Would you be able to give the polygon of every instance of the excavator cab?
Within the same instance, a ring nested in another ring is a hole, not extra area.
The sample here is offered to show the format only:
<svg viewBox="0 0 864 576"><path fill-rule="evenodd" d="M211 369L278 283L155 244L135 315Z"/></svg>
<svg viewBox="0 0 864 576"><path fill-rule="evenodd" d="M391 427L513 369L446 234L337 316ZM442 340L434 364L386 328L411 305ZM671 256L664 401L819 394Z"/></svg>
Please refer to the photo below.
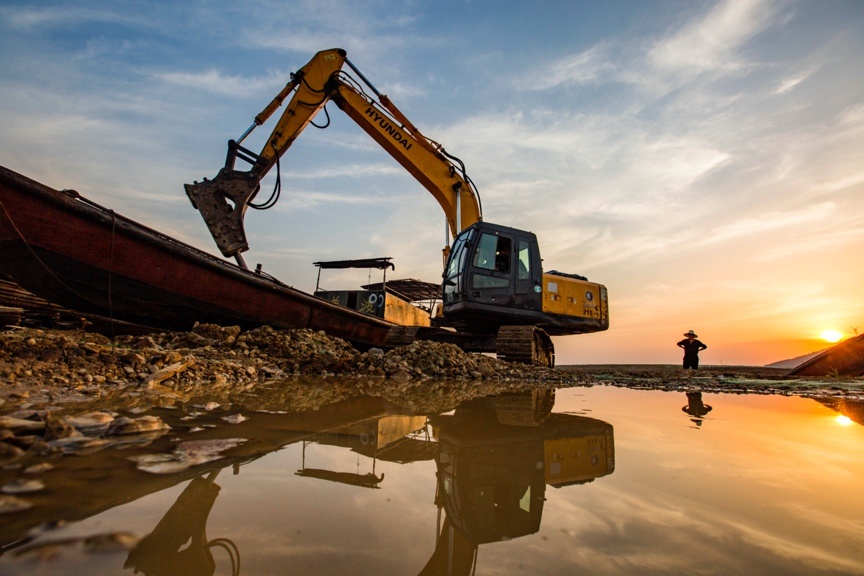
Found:
<svg viewBox="0 0 864 576"><path fill-rule="evenodd" d="M461 318L476 328L495 330L506 324L533 324L542 307L542 289L543 273L537 238L533 233L486 222L477 222L466 229L455 238L443 275L443 295L444 315L458 323Z"/></svg>
<svg viewBox="0 0 864 576"><path fill-rule="evenodd" d="M552 271L544 273L537 238L533 233L478 220L455 237L442 277L443 318L436 325L454 328L463 339L462 348L496 353L498 359L554 367L554 347L551 337L607 330L609 324L607 292L605 286L589 281L583 276Z"/></svg>

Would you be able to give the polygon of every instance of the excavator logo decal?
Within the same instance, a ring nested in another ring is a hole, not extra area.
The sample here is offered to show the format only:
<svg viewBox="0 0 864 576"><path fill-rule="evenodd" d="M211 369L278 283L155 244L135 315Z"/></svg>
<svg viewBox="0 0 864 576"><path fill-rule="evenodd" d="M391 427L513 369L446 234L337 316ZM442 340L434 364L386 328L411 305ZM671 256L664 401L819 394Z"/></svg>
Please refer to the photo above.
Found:
<svg viewBox="0 0 864 576"><path fill-rule="evenodd" d="M386 118L377 112L374 107L369 106L365 112L365 114L379 124L382 129L392 136L394 140L401 144L406 151L410 150L413 144L408 142L408 139L402 135L399 131L388 122L387 122Z"/></svg>

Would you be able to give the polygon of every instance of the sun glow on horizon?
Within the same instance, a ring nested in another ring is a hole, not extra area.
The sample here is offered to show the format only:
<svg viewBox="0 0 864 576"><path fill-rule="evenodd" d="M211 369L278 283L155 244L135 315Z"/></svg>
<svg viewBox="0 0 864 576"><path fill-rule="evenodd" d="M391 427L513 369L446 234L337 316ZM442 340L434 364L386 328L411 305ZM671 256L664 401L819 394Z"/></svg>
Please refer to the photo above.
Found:
<svg viewBox="0 0 864 576"><path fill-rule="evenodd" d="M824 340L830 343L835 343L839 341L843 337L842 333L836 330L825 330L820 333L820 337Z"/></svg>

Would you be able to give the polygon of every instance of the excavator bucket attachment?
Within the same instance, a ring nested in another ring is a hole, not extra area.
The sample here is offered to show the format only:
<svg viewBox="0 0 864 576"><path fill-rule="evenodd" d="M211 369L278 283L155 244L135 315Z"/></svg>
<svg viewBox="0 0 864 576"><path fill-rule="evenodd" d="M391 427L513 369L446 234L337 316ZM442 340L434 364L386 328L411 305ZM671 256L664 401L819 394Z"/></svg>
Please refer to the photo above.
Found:
<svg viewBox="0 0 864 576"><path fill-rule="evenodd" d="M244 216L248 204L258 191L258 179L249 172L239 172L225 168L219 172L216 178L198 183L184 185L187 195L195 208L200 212L218 247L227 258L249 249L244 227Z"/></svg>

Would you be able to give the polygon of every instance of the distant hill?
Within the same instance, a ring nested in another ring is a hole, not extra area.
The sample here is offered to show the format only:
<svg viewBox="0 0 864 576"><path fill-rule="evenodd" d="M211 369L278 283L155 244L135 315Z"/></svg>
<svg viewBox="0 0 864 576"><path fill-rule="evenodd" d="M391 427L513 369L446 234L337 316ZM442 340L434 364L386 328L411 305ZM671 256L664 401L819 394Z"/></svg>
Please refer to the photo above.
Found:
<svg viewBox="0 0 864 576"><path fill-rule="evenodd" d="M777 368L792 369L811 359L827 350L828 348L811 353L794 358L780 361L765 365L766 367Z"/></svg>

